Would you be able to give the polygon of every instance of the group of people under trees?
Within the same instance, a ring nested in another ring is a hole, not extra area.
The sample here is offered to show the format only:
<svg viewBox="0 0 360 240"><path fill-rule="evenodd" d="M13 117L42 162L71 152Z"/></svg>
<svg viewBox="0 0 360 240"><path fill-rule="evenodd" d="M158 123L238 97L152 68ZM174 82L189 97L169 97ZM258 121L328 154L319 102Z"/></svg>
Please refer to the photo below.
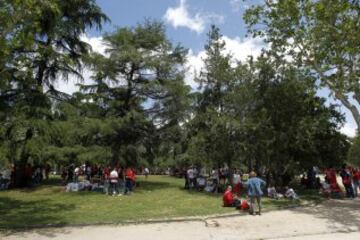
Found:
<svg viewBox="0 0 360 240"><path fill-rule="evenodd" d="M261 199L264 194L263 190L267 184L264 180L257 176L256 172L252 171L248 174L249 179L245 181L241 181L241 177L237 176L239 172L235 172L233 178L236 180L232 182L233 184L228 186L223 195L223 201L224 207L233 207L244 210L249 209L250 214L254 215L257 214L261 215ZM298 199L297 195L293 189L286 186L284 194L281 196L293 200ZM280 196L273 185L268 184L267 193L268 193L268 197L277 199L281 197ZM242 192L238 190L246 190L246 194L250 200L250 206L246 200L241 200L240 197ZM275 197L274 190L276 195Z"/></svg>
<svg viewBox="0 0 360 240"><path fill-rule="evenodd" d="M313 189L319 189L321 194L327 197L336 197L340 198L343 197L354 198L358 196L359 189L360 185L360 168L354 168L345 164L344 163L339 171L333 167L326 168L323 172L324 176L324 180L321 180L320 177L317 177L318 170L310 168L307 173L302 175L300 182L303 187ZM345 191L345 194L341 188L338 183L337 174L339 174L343 186Z"/></svg>
<svg viewBox="0 0 360 240"><path fill-rule="evenodd" d="M33 164L28 163L24 165L16 164L12 164L11 167L0 172L0 190L4 189L8 189L14 187L30 187L38 185L44 180L48 180L51 169L50 165L48 163L44 164Z"/></svg>
<svg viewBox="0 0 360 240"><path fill-rule="evenodd" d="M77 191L85 189L98 191L97 190L102 191L109 195L115 196L125 194L130 194L133 192L136 185L136 170L131 167L124 168L120 166L116 166L112 167L101 165L92 165L88 163L82 166L76 166L72 164L67 167L62 169L61 176L64 184L67 184L66 191ZM148 168L144 168L143 172L146 178L148 176L149 172ZM80 182L79 181L80 176L84 176L84 181Z"/></svg>
<svg viewBox="0 0 360 240"><path fill-rule="evenodd" d="M354 199L354 198L358 197L359 190L360 186L360 169L351 167L344 164L339 172L339 174L342 180L342 183L345 189L345 193L346 197ZM342 190L339 186L337 180L337 172L335 168L331 167L324 171L325 176L325 180L321 184L321 192L325 197L335 196L342 197Z"/></svg>
<svg viewBox="0 0 360 240"><path fill-rule="evenodd" d="M234 207L238 209L249 209L251 214L255 214L256 213L261 214L261 198L264 194L263 189L265 189L266 183L265 181L258 177L254 171L250 172L248 181L241 181L242 178L238 176L239 172L235 170L232 177L232 183L228 185L223 195L223 202L225 207ZM300 183L308 188L319 188L321 193L328 197L332 196L332 192L336 196L343 197L342 190L337 181L337 172L339 172L346 193L346 197L352 199L358 196L358 192L360 185L360 169L350 167L344 164L340 171L336 171L333 167L324 170L324 174L325 176L322 182L319 177L316 177L317 171L315 167L308 171L308 178L302 177ZM268 198L278 199L283 197L294 200L299 198L294 189L287 186L283 188L283 193L279 193L274 185L274 184L269 183L266 190ZM246 194L250 200L250 205L248 205L247 200L240 200L241 192L239 189L248 189ZM309 183L310 179L314 179L314 183ZM255 211L255 205L257 204L258 211ZM309 174L314 176L309 179Z"/></svg>

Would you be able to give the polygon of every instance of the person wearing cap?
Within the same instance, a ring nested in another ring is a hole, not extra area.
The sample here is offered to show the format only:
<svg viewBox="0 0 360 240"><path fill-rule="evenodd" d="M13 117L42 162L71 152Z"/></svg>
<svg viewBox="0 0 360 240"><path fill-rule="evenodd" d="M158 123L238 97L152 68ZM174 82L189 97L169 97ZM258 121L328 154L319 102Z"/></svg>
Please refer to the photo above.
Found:
<svg viewBox="0 0 360 240"><path fill-rule="evenodd" d="M257 177L257 174L253 171L251 172L250 173L250 179L247 181L248 195L250 198L250 214L254 215L255 213L255 200L256 200L258 207L258 214L261 215L261 198L263 194L262 188L265 187L266 183L265 181Z"/></svg>

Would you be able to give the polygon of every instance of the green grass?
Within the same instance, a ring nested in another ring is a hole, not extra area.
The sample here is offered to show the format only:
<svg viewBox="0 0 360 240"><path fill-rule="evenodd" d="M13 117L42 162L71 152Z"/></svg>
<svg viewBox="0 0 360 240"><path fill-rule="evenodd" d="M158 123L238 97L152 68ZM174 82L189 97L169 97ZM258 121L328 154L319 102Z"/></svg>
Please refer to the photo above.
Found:
<svg viewBox="0 0 360 240"><path fill-rule="evenodd" d="M103 223L119 223L131 220L138 221L153 219L205 215L235 212L233 208L222 208L222 195L191 192L183 189L183 179L174 178L165 176L150 176L146 182L141 176L138 180L140 185L137 189L135 193L130 196L113 197L94 192L84 192L70 193L64 192L64 187L59 185L58 179L53 179L39 187L31 189L18 189L0 192L0 229L5 230L12 230L45 225L49 224L54 225L88 224ZM289 205L293 205L294 202L286 200L272 200L264 198L264 210L270 210Z"/></svg>

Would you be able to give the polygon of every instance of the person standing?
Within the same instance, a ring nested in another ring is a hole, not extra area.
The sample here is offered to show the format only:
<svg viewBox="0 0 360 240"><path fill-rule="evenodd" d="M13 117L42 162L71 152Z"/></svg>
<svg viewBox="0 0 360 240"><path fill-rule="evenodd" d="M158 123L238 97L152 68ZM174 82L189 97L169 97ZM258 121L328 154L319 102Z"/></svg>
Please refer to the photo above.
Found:
<svg viewBox="0 0 360 240"><path fill-rule="evenodd" d="M25 175L25 183L27 187L31 187L32 185L33 169L31 164L29 163L28 163L25 168L24 177Z"/></svg>
<svg viewBox="0 0 360 240"><path fill-rule="evenodd" d="M346 164L343 164L342 169L340 173L341 178L346 191L346 196L350 198L355 198L354 191L352 184L351 177L352 179L351 173L352 172L348 169Z"/></svg>
<svg viewBox="0 0 360 240"><path fill-rule="evenodd" d="M241 178L240 174L238 170L234 169L234 171L232 179L233 187L233 191L236 195L240 196L241 192Z"/></svg>
<svg viewBox="0 0 360 240"><path fill-rule="evenodd" d="M76 184L79 180L80 172L80 167L77 166L74 170L74 181Z"/></svg>
<svg viewBox="0 0 360 240"><path fill-rule="evenodd" d="M116 169L117 168L113 168L113 169L110 174L110 192L114 197L118 192L118 173Z"/></svg>
<svg viewBox="0 0 360 240"><path fill-rule="evenodd" d="M72 163L69 167L68 165L67 172L67 182L73 182L74 180L74 166Z"/></svg>
<svg viewBox="0 0 360 240"><path fill-rule="evenodd" d="M212 179L212 184L214 188L213 187L213 192L218 193L219 179L219 170L215 168L213 168L211 172L210 178Z"/></svg>
<svg viewBox="0 0 360 240"><path fill-rule="evenodd" d="M253 171L251 172L250 173L250 178L247 182L248 191L248 195L250 198L250 214L254 215L255 213L255 200L256 200L258 207L258 214L261 215L261 198L263 194L262 188L265 187L266 183L265 181L257 177L257 174Z"/></svg>
<svg viewBox="0 0 360 240"><path fill-rule="evenodd" d="M92 168L90 164L87 164L85 168L86 180L91 181L92 172Z"/></svg>
<svg viewBox="0 0 360 240"><path fill-rule="evenodd" d="M49 175L51 170L51 166L47 163L46 162L44 169L45 167L45 177L47 181L49 179Z"/></svg>
<svg viewBox="0 0 360 240"><path fill-rule="evenodd" d="M360 170L359 168L355 168L353 171L353 181L354 191L356 198L358 195L358 191L360 187Z"/></svg>
<svg viewBox="0 0 360 240"><path fill-rule="evenodd" d="M190 191L193 187L194 189L196 185L195 181L196 182L194 170L193 166L191 166L187 171L187 176L189 184L189 189Z"/></svg>
<svg viewBox="0 0 360 240"><path fill-rule="evenodd" d="M128 167L126 170L125 175L125 189L124 194L131 194L133 190L133 185L135 182L135 174L132 168Z"/></svg>
<svg viewBox="0 0 360 240"><path fill-rule="evenodd" d="M145 166L144 173L146 181L148 178L148 176L150 173L149 169L146 167Z"/></svg>

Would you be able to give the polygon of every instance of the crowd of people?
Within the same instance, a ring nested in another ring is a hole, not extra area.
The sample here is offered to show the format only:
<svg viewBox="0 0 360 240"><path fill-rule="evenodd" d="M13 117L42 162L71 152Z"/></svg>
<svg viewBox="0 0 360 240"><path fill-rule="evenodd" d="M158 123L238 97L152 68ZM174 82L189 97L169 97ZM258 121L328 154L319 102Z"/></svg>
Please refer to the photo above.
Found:
<svg viewBox="0 0 360 240"><path fill-rule="evenodd" d="M265 192L267 197L274 199L286 198L295 200L300 198L294 189L288 186L275 186L272 180L267 183L254 172L244 173L237 169L230 169L226 166L219 168L213 168L209 172L204 168L191 166L182 170L185 180L185 189L192 191L202 191L216 193L224 193L223 198L224 206L245 209L250 209L250 212L261 214L261 197ZM130 166L125 168L118 166L112 167L87 163L83 165L79 166L72 164L61 169L61 177L67 191L91 190L104 192L109 195L115 196L132 193L136 186L136 170ZM321 171L315 167L310 168L300 179L300 185L306 188L319 189L319 192L326 197L343 197L354 198L358 196L360 185L360 169L351 167L344 164L338 172L333 166L322 171L324 177L322 180L318 175ZM26 164L22 169L22 175L24 179L25 186L30 187L41 183L44 179L48 179L51 168L49 164L37 165ZM21 168L15 167L11 169L0 172L0 190L8 189L13 184L16 173ZM148 168L145 168L140 171L147 179L150 172ZM337 176L340 176L342 182L343 188L339 185ZM251 203L247 203L245 196L248 198ZM255 210L257 205L258 211Z"/></svg>
<svg viewBox="0 0 360 240"><path fill-rule="evenodd" d="M358 197L360 182L360 169L350 167L344 164L339 172L332 167L324 170L324 180L322 180L316 175L321 172L318 169L314 168L308 171L308 176L304 178L305 174L301 179L301 184L307 188L320 188L320 193L327 197L346 197L352 199ZM256 213L261 214L261 198L264 194L263 189L265 190L266 182L257 176L255 172L250 172L248 180L244 181L239 172L235 170L232 176L232 182L227 182L228 186L224 192L223 197L223 203L225 207L234 207L238 209L248 209L252 215ZM276 188L273 184L269 183L266 190L268 197L274 199L285 198L293 200L299 199L298 195L293 188L287 186L280 188ZM247 201L240 198L243 189L247 190L246 194L250 201L250 205L248 205ZM345 190L345 194L339 185L337 179L337 174L339 174L342 180L342 184ZM277 190L281 188L280 192ZM255 210L257 206L258 211Z"/></svg>
<svg viewBox="0 0 360 240"><path fill-rule="evenodd" d="M107 194L113 196L125 194L130 194L133 192L136 185L136 170L131 167L124 168L119 166L112 167L100 165L92 165L88 163L80 166L71 165L62 169L61 175L63 183L66 184L66 191L76 191L85 190L102 191ZM143 170L146 177L149 173L148 167ZM83 180L79 181L81 176L83 176Z"/></svg>
<svg viewBox="0 0 360 240"><path fill-rule="evenodd" d="M338 173L335 168L331 167L325 170L324 173L325 174L324 181L320 181L320 191L324 196L329 197L333 196L336 197L341 197L345 196L352 199L356 198L359 194L360 182L360 168L353 168L344 164ZM338 183L337 178L337 172L341 178L342 184L346 190L344 194Z"/></svg>
<svg viewBox="0 0 360 240"><path fill-rule="evenodd" d="M183 173L185 180L185 189L201 191L203 190L207 192L221 192L225 191L224 186L230 183L231 174L229 169L227 166L220 168L213 168L208 175L205 168L200 168L191 166L187 169L183 169ZM236 192L240 191L240 172L234 169L234 176L236 175L239 182L235 185L234 191Z"/></svg>
<svg viewBox="0 0 360 240"><path fill-rule="evenodd" d="M16 178L18 178L18 185L26 187L30 187L38 185L45 179L49 179L49 176L51 168L49 164L39 164L33 165L29 163L25 165L19 165L13 164L10 168L6 168L0 171L0 190L5 190L16 186Z"/></svg>

